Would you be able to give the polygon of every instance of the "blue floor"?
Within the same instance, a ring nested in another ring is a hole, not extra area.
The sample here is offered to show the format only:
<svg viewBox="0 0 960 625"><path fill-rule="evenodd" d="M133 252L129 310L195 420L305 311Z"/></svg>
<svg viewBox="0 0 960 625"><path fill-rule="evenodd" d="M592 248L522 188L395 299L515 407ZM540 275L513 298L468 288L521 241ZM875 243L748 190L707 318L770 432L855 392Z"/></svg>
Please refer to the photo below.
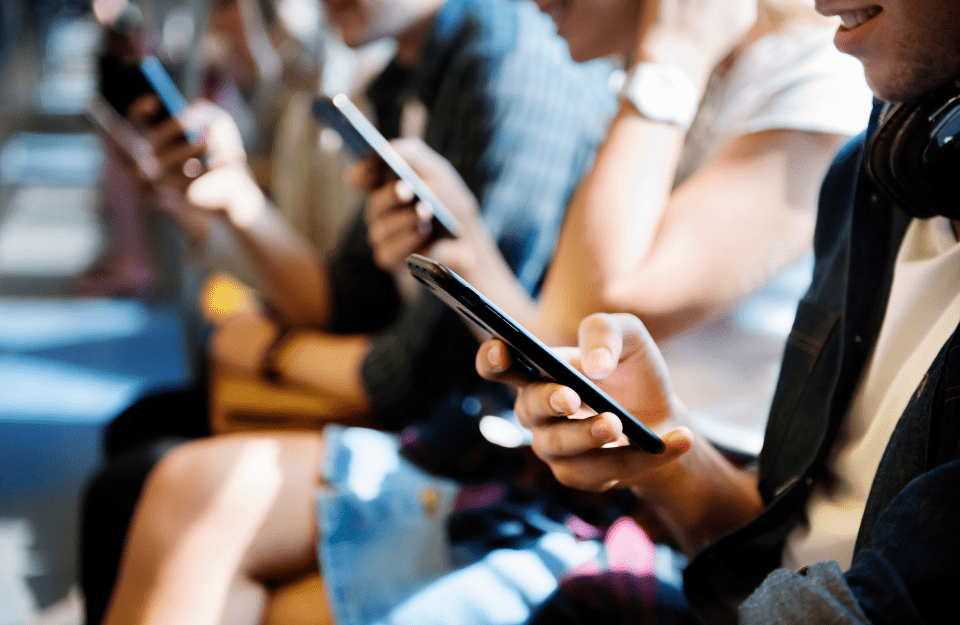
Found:
<svg viewBox="0 0 960 625"><path fill-rule="evenodd" d="M0 503L41 491L78 487L96 460L100 430L109 420L147 390L185 384L187 371L180 312L172 304L149 306L135 301L109 300L32 300L0 300Z"/></svg>
<svg viewBox="0 0 960 625"><path fill-rule="evenodd" d="M8 527L7 545L19 538L19 552L0 554L0 568L7 566L7 574L0 573L0 599L0 623L17 623L18 614L1 615L15 604L33 610L50 604L64 596L75 582L77 509L81 490L99 462L101 433L108 422L144 392L185 384L189 372L180 311L172 304L150 305L134 301L110 300L1 300L0 305L0 534Z"/></svg>

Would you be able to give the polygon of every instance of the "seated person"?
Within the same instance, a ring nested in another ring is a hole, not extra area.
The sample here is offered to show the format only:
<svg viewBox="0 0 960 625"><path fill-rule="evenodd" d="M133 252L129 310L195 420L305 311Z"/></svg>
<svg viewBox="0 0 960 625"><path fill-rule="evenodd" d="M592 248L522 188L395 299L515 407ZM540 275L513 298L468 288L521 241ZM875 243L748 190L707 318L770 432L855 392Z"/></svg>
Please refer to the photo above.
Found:
<svg viewBox="0 0 960 625"><path fill-rule="evenodd" d="M501 559L504 551L473 553L466 560L447 534L445 523L466 505L460 485L419 472L397 453L397 441L367 429L327 427L322 434L234 435L186 444L165 458L149 480L128 542L127 561L106 622L144 620L144 607L159 618L204 618L198 614L233 614L246 599L262 606L273 580L311 567L312 550L317 549L327 594L338 622L363 621L386 617L417 622L442 613L446 620L503 618L521 623L563 571L597 552L593 548L581 549L569 530L554 522L539 537ZM237 540L217 542L218 556L182 560L177 554L188 544L214 548L201 538L214 529ZM712 60L727 56L709 46L732 48L753 23L751 16L727 42L708 41L703 54ZM711 14L689 16L711 26L730 6L717 2ZM231 484L247 475L272 476L239 489L234 497ZM820 159L827 160L837 139L831 135L822 142ZM451 439L431 440L433 454L446 453ZM522 562L525 574L510 576L504 562ZM370 233L378 250L374 257L385 267L382 240ZM320 465L319 514L312 508ZM388 559L390 567L378 562L388 550L402 550ZM423 439L408 438L405 452L412 446L423 448ZM158 535L162 527L178 527L177 535ZM511 605L509 618L497 613L497 605ZM404 519L386 515L389 510L402 510ZM219 525L221 518L233 519L228 530ZM137 547L152 544L149 556ZM367 215L376 213L375 198ZM463 417L443 415L449 422ZM362 527L362 536L348 529ZM486 583L473 583L479 575Z"/></svg>
<svg viewBox="0 0 960 625"><path fill-rule="evenodd" d="M423 253L448 265L549 345L575 342L578 320L595 311L627 311L639 316L662 345L679 394L695 413L693 417L732 450L751 455L758 451L789 320L806 284L795 265L798 258L808 259L818 186L838 143L866 127L871 99L860 64L831 45L835 22L817 14L806 2L759 2L759 17L735 45L717 58L686 56L665 44L655 46L631 32L612 38L613 26L646 5L630 1L616 2L616 10L583 0L566 9L550 3L551 12L577 60L618 53L634 62L619 110L590 172L571 199L558 247L537 303L516 287L482 229L475 228L456 241L439 240ZM380 224L370 230L381 239L381 266L400 265L408 254L429 244L426 224L389 186L375 192L368 219ZM444 177L452 170L415 143L398 146L422 175L448 194L450 206L465 207L465 223L475 219L471 197L454 196L464 185ZM648 120L650 102L666 96L684 101L669 112L685 111L686 119ZM687 70L656 82L644 78L678 68ZM354 175L361 183L373 177L361 170ZM756 292L776 277L776 286Z"/></svg>
<svg viewBox="0 0 960 625"><path fill-rule="evenodd" d="M207 145L187 146L178 122L148 128L166 172L159 190L169 209L193 216L204 211L220 214L253 262L272 314L250 313L229 319L215 332L211 349L219 367L259 379L265 364L278 385L303 390L324 407L292 425L303 429L330 421L363 423L394 431L438 414L469 415L447 435L447 448L432 447L446 461L461 458L462 449L482 440L472 415L478 409L501 410L510 406L507 392L478 378L471 367L476 341L445 306L429 299L405 300L391 275L376 267L361 212L349 226L335 255L323 262L270 206L250 176L234 125L211 107L195 107L185 120L207 135ZM329 12L347 44L359 46L383 37L398 40L396 58L374 83L369 94L384 133L396 134L402 105L407 98L419 98L429 113L424 140L456 165L482 204L482 217L526 289L536 290L554 245L569 194L592 157L616 102L608 87L609 63L574 64L548 19L530 3L507 0L422 0L413 3L391 0L369 12L365 3L338 5ZM123 531L99 538L110 546L86 545L84 561L101 558L123 540ZM182 174L182 164L206 151L211 171L194 180ZM193 393L176 412L203 420L205 393ZM108 509L117 485L97 482L97 507ZM84 527L98 532L97 514L85 514ZM135 119L149 119L149 104L140 103ZM87 604L105 607L104 584L97 584L99 601ZM124 476L132 474L121 459L111 463ZM265 419L256 425L262 428L285 425ZM123 491L137 493L141 484L136 480ZM99 621L102 614L88 614L90 621ZM172 410L165 402L157 413Z"/></svg>
<svg viewBox="0 0 960 625"><path fill-rule="evenodd" d="M567 357L663 436L665 454L648 455L626 444L620 422L611 415L590 413L569 388L524 380L510 373L510 354L501 342L484 343L476 354L479 373L517 386L516 415L533 433L533 448L563 483L587 490L628 489L649 503L693 559L684 572L684 592L705 623L939 623L953 620L954 589L960 581L960 421L954 405L960 308L960 214L956 207L955 157L940 149L956 138L957 95L960 91L960 17L953 2L893 0L857 10L824 1L818 8L843 20L834 38L839 49L860 58L878 102L869 129L840 152L823 185L815 239L816 262L811 288L799 307L788 344L759 463L759 475L732 466L690 423L688 410L671 388L669 374L649 331L634 316L597 314L580 323L578 346ZM586 623L642 619L642 598L650 596L650 581L617 576L618 587L600 583L584 594L573 583L547 602L536 623ZM924 167L922 163L950 163L945 168ZM906 172L924 172L912 180Z"/></svg>

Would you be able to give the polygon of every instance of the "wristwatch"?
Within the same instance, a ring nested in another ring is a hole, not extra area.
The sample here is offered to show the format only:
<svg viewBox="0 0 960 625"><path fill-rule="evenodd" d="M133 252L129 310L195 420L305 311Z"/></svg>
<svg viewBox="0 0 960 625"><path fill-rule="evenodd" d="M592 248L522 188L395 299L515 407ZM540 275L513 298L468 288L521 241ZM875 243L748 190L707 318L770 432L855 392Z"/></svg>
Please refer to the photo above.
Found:
<svg viewBox="0 0 960 625"><path fill-rule="evenodd" d="M676 124L685 130L689 128L696 114L699 102L699 94L693 83L684 72L671 65L663 63L639 63L628 72L618 95L620 100L628 102L644 117L653 121Z"/></svg>

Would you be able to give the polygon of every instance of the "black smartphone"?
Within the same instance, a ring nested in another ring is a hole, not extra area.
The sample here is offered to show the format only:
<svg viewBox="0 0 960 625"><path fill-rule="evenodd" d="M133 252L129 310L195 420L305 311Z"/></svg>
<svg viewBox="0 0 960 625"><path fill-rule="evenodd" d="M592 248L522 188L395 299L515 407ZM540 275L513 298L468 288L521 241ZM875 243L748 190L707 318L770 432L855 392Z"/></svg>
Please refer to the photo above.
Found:
<svg viewBox="0 0 960 625"><path fill-rule="evenodd" d="M138 62L113 55L105 55L100 61L99 93L119 114L125 117L131 104L138 98L149 93L155 94L161 102L161 109L155 117L154 121L180 115L189 105L160 61L155 56L148 56Z"/></svg>
<svg viewBox="0 0 960 625"><path fill-rule="evenodd" d="M665 448L664 442L645 425L620 405L589 379L555 354L540 341L512 319L455 273L442 264L418 254L412 254L407 259L407 264L413 276L437 297L452 308L485 336L498 338L510 347L515 365L538 378L553 381L572 388L586 405L598 412L610 412L618 416L623 425L623 432L632 443L643 450L656 454L662 453Z"/></svg>
<svg viewBox="0 0 960 625"><path fill-rule="evenodd" d="M459 222L449 210L392 146L388 141L350 100L345 94L339 94L332 97L322 96L315 99L313 105L313 111L316 118L338 133L346 146L356 159L363 159L375 153L379 158L394 175L408 184L416 197L432 211L436 236L457 237L462 229Z"/></svg>

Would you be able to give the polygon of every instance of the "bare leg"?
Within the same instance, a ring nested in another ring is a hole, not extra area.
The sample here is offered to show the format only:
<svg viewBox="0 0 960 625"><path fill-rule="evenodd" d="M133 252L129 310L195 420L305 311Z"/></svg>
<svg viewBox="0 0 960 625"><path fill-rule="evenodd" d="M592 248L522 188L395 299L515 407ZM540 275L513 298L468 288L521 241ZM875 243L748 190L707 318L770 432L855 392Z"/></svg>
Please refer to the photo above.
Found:
<svg viewBox="0 0 960 625"><path fill-rule="evenodd" d="M316 470L323 441L319 433L288 433L284 434L220 436L184 444L166 456L150 476L134 517L121 565L118 583L104 622L108 625L157 624L260 624L269 598L263 581L293 577L317 569L315 504Z"/></svg>

